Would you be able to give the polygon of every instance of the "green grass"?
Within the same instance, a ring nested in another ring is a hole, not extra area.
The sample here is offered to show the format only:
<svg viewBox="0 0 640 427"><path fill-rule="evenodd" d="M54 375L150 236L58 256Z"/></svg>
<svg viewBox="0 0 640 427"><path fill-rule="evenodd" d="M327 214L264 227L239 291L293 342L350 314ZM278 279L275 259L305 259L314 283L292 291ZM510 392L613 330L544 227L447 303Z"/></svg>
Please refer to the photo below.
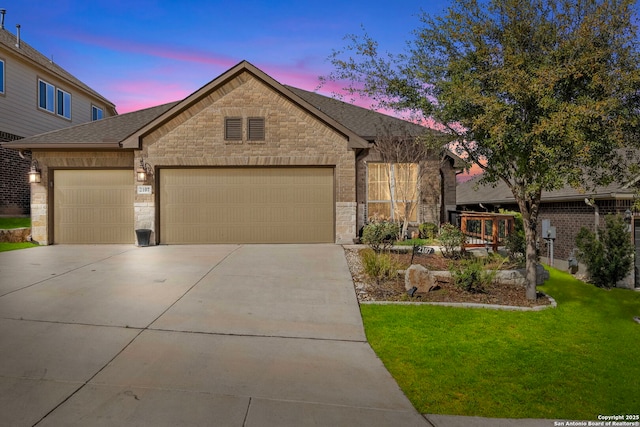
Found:
<svg viewBox="0 0 640 427"><path fill-rule="evenodd" d="M9 218L0 218L0 229L5 229L24 228L31 227L31 218L26 218L13 217Z"/></svg>
<svg viewBox="0 0 640 427"><path fill-rule="evenodd" d="M25 249L39 246L39 245L29 242L22 242L20 243L0 243L0 252L10 251L14 250Z"/></svg>
<svg viewBox="0 0 640 427"><path fill-rule="evenodd" d="M512 312L427 306L362 305L361 309L368 341L420 413L467 415L490 417L531 418L595 419L598 414L636 414L639 410L637 393L640 388L640 326L631 319L640 315L640 293L621 289L603 290L576 280L571 275L551 269L551 279L540 289L556 298L559 307L538 312Z"/></svg>

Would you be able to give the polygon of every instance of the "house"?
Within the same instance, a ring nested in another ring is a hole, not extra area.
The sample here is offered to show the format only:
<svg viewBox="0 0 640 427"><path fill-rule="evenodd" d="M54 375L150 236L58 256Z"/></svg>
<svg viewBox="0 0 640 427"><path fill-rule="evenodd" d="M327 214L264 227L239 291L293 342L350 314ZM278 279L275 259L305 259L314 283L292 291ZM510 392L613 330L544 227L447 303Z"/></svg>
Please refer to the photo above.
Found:
<svg viewBox="0 0 640 427"><path fill-rule="evenodd" d="M635 286L640 286L640 278L638 274L640 267L640 218L633 212L636 193L636 189L630 185L613 184L603 187L601 186L589 191L582 192L568 186L559 190L543 192L538 217L538 244L540 255L546 263L551 262L550 241L542 235L543 221L551 227L555 227L555 239L553 239L553 266L558 268L569 271L569 260L575 259L576 247L575 243L578 232L583 226L593 231L598 227L604 226L604 216L608 214L619 214L625 216L629 222L636 247L635 270ZM515 211L519 210L512 193L504 182L498 182L495 186L487 185L477 185L480 177L476 177L466 182L459 184L456 193L458 209L463 211L496 212L500 209Z"/></svg>
<svg viewBox="0 0 640 427"><path fill-rule="evenodd" d="M26 43L21 39L19 25L15 36L0 25L0 142L12 141L42 133L116 115L115 105ZM26 178L31 164L30 153L0 148L0 215L17 215L29 213L30 203L29 187Z"/></svg>
<svg viewBox="0 0 640 427"><path fill-rule="evenodd" d="M372 142L376 134L375 126L381 122L415 126L401 120L306 91L283 85L244 60L181 101L2 144L14 150L31 150L39 165L40 183L32 184L31 208L33 238L42 244L63 243L133 243L137 230L152 230L151 244L234 243L303 243L326 242L351 243L366 220L367 198L367 170L375 156ZM416 221L439 221L446 211L455 208L455 189L456 159L452 156L425 161L431 171L428 180L422 183L421 208Z"/></svg>

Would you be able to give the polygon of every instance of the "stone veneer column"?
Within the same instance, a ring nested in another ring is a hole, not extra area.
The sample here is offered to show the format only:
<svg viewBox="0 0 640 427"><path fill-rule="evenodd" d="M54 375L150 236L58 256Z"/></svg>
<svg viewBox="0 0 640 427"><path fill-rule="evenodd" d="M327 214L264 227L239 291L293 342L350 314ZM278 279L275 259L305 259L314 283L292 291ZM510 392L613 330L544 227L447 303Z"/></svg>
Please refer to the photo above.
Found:
<svg viewBox="0 0 640 427"><path fill-rule="evenodd" d="M152 231L150 241L150 245L155 245L155 202L134 202L134 223L135 229L151 229ZM136 244L137 242L137 236L136 238Z"/></svg>
<svg viewBox="0 0 640 427"><path fill-rule="evenodd" d="M41 183L37 184L31 184L30 192L31 192L30 200L31 220L31 230L32 241L36 242L41 245L46 245L50 244L48 236L49 236L48 223L48 196L47 192L48 170L43 167L41 171Z"/></svg>
<svg viewBox="0 0 640 427"><path fill-rule="evenodd" d="M352 244L356 234L356 226L357 204L354 202L336 202L336 244Z"/></svg>

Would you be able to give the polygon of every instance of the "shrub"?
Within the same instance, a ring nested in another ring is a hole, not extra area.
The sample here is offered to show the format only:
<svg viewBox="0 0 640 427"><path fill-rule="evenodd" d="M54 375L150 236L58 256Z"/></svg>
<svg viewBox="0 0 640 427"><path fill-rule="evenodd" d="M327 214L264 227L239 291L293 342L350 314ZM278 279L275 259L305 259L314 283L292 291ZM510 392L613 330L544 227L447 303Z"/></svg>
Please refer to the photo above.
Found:
<svg viewBox="0 0 640 427"><path fill-rule="evenodd" d="M505 240L505 247L511 260L520 262L524 260L526 249L526 240L522 216L521 213L512 211L500 210L500 213L506 214L510 214L514 216L514 230L509 234Z"/></svg>
<svg viewBox="0 0 640 427"><path fill-rule="evenodd" d="M606 215L604 229L599 228L600 240L596 239L595 234L583 226L576 237L576 245L578 249L577 258L586 265L588 273L593 284L599 287L608 288L615 285L619 281L625 278L633 267L635 247L630 237L627 225L622 217L618 215Z"/></svg>
<svg viewBox="0 0 640 427"><path fill-rule="evenodd" d="M422 239L427 239L434 240L438 233L438 226L434 223L426 222L419 225L419 237Z"/></svg>
<svg viewBox="0 0 640 427"><path fill-rule="evenodd" d="M367 275L374 280L375 280L378 285L385 281L395 278L397 276L397 272L400 267L397 261L392 258L390 254L386 253L377 253L371 249L366 249L360 252L364 270Z"/></svg>
<svg viewBox="0 0 640 427"><path fill-rule="evenodd" d="M379 252L389 248L397 240L400 229L399 225L392 222L383 221L381 222L376 222L368 224L364 227L362 237L362 242L369 245L374 251Z"/></svg>
<svg viewBox="0 0 640 427"><path fill-rule="evenodd" d="M440 229L439 238L443 251L443 256L450 258L459 258L462 251L464 250L465 236L460 229L449 223L444 223Z"/></svg>
<svg viewBox="0 0 640 427"><path fill-rule="evenodd" d="M479 259L471 259L469 260L464 260L456 264L452 264L450 270L454 284L462 288L468 292L475 293L483 293L486 291L486 287L494 281L498 271L494 269L487 270L484 262Z"/></svg>
<svg viewBox="0 0 640 427"><path fill-rule="evenodd" d="M505 238L505 247L508 253L510 259L515 261L519 261L523 260L525 255L526 249L526 239L524 230L515 230Z"/></svg>

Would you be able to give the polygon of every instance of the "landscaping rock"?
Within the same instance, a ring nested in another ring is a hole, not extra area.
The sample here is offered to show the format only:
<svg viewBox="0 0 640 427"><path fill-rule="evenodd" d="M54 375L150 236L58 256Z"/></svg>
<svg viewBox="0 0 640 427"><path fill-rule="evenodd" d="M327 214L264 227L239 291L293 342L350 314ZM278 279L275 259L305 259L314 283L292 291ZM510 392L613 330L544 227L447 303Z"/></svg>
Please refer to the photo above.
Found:
<svg viewBox="0 0 640 427"><path fill-rule="evenodd" d="M417 288L417 292L426 293L440 288L438 284L438 278L431 272L422 265L411 265L405 272L405 287L407 291L411 290L413 287Z"/></svg>
<svg viewBox="0 0 640 427"><path fill-rule="evenodd" d="M15 229L0 229L0 242L5 243L15 243L26 242L31 240L31 228L19 228Z"/></svg>

